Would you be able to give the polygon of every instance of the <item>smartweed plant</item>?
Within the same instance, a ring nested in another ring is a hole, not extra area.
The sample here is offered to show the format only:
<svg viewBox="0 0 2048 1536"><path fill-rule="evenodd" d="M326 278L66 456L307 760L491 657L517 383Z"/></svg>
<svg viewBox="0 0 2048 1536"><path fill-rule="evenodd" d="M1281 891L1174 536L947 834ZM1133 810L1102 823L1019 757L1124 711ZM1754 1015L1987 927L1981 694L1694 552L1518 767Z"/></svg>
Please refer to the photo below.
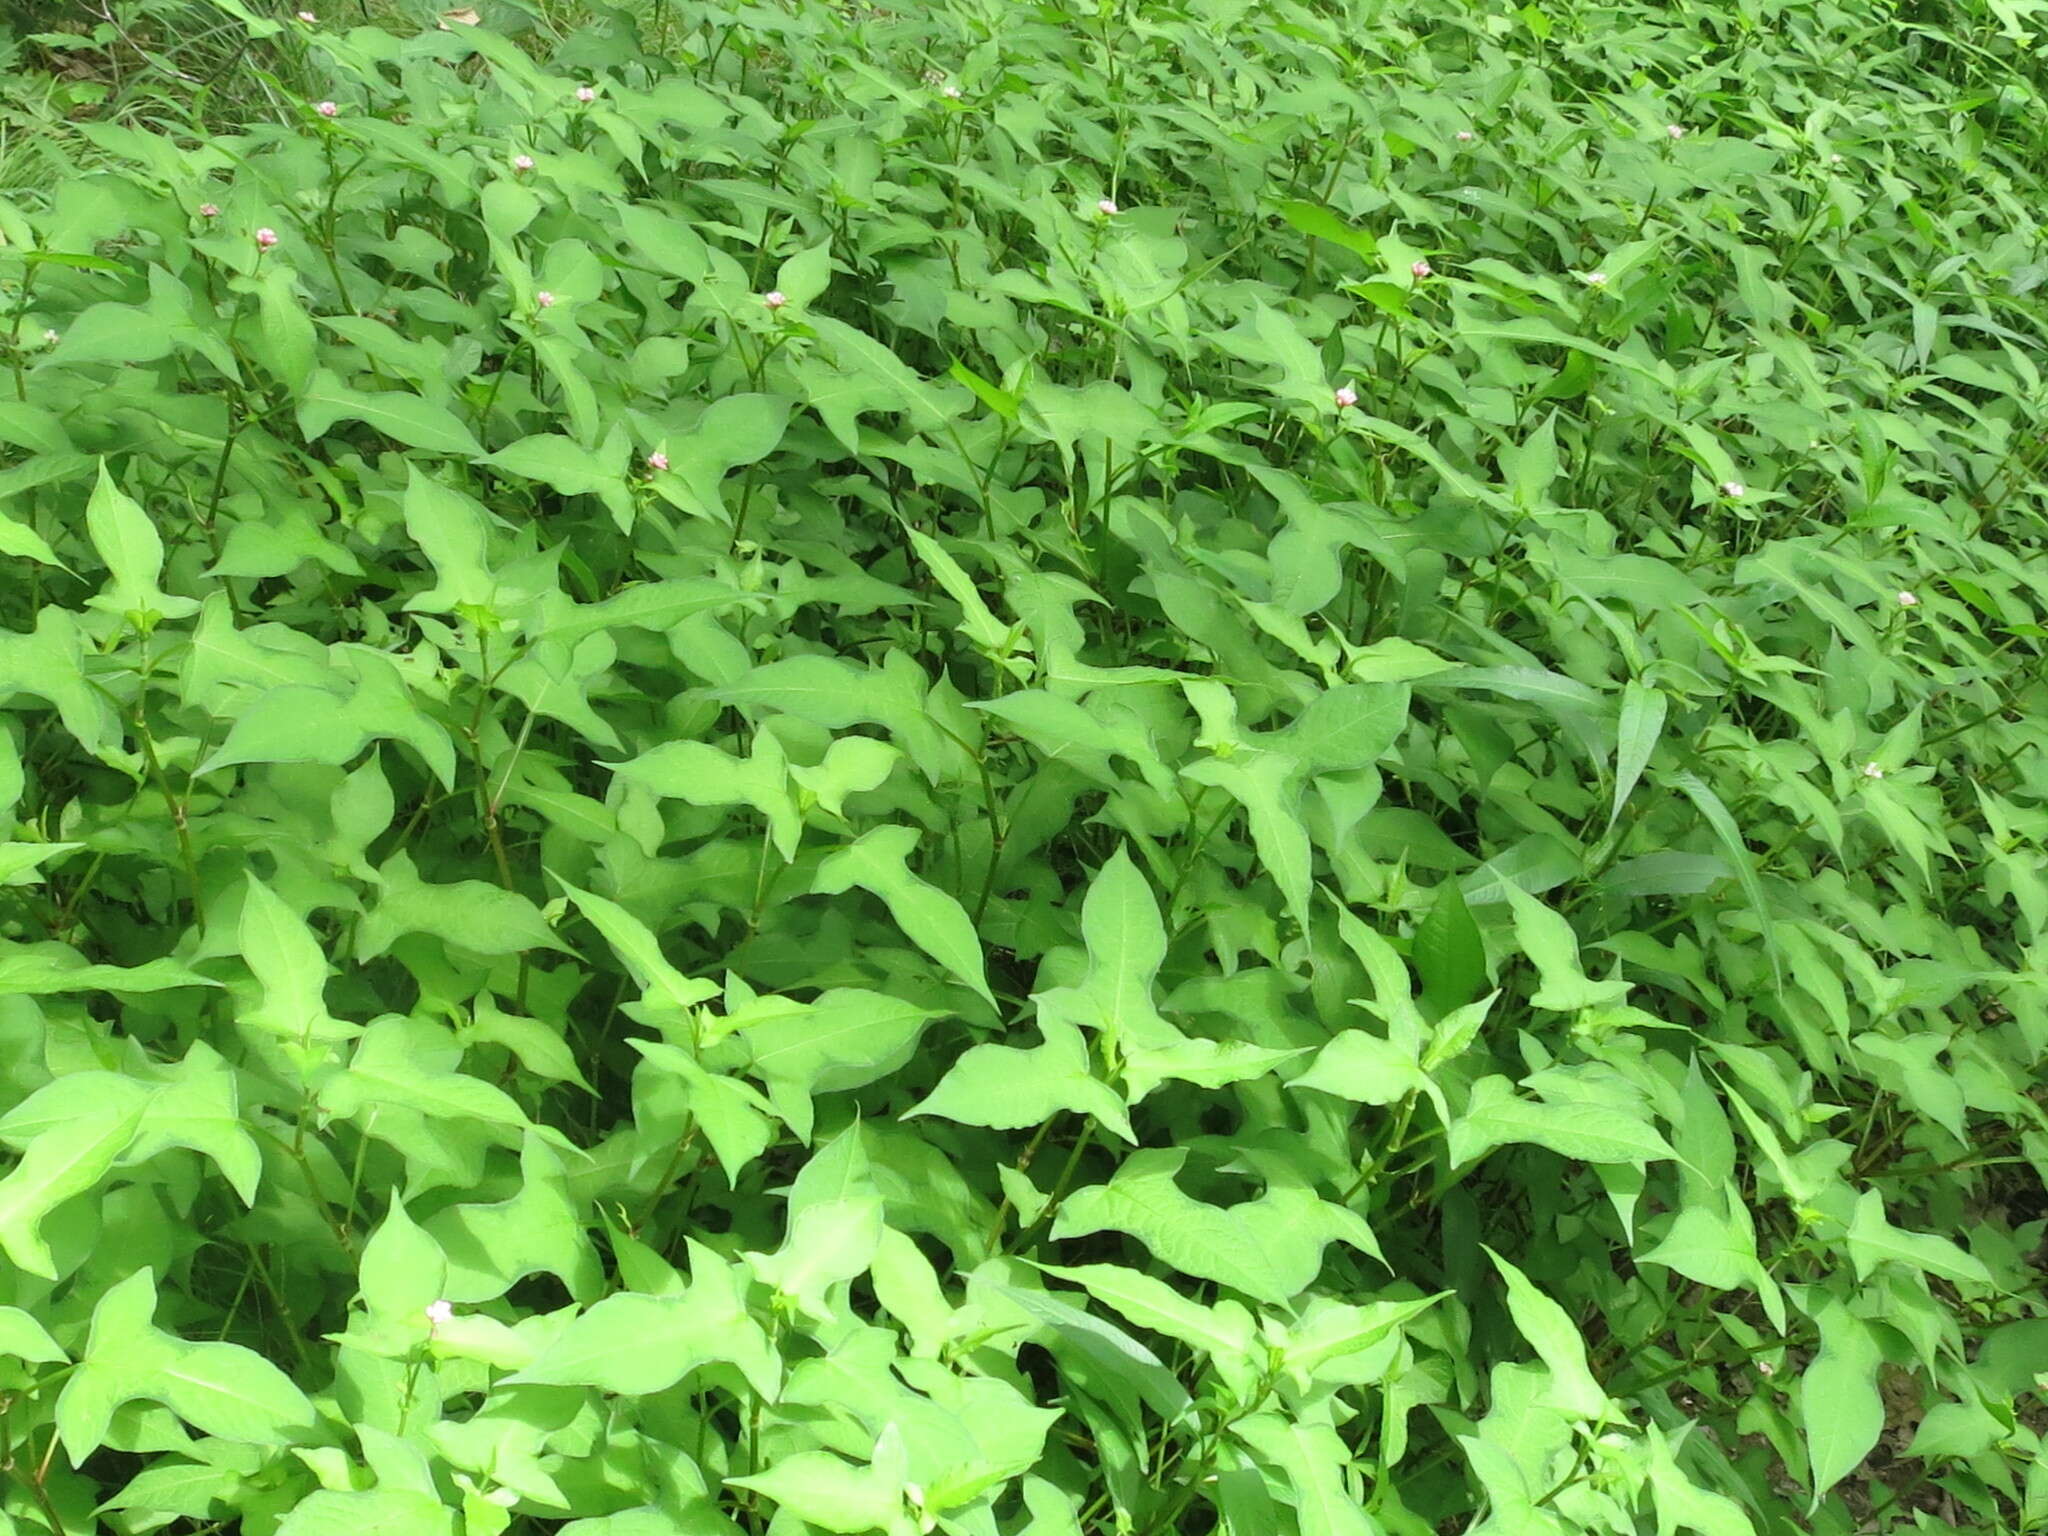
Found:
<svg viewBox="0 0 2048 1536"><path fill-rule="evenodd" d="M1389 6L1367 0L658 4L647 7L163 5L122 10L124 36L17 43L132 73L44 124L77 154L0 196L0 1144L0 1518L24 1532L640 1536L1405 1536L2046 1530L2048 869L2041 3ZM191 85L194 37L150 22L202 12L215 78Z"/></svg>

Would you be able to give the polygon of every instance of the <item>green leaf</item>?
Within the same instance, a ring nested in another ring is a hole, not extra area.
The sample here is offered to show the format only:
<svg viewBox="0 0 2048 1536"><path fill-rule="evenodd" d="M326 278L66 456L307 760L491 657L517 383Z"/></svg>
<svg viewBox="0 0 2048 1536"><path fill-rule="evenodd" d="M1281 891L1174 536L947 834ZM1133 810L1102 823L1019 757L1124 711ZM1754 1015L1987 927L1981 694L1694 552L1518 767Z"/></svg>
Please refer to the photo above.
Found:
<svg viewBox="0 0 2048 1536"><path fill-rule="evenodd" d="M1736 1225L1728 1216L1705 1206L1690 1206L1679 1212L1663 1239L1651 1250L1639 1255L1637 1263L1657 1263L1699 1283L1721 1289L1732 1289L1751 1283L1759 1268L1753 1235Z"/></svg>
<svg viewBox="0 0 2048 1536"><path fill-rule="evenodd" d="M1413 1055L1390 1042L1363 1030L1344 1030L1330 1039L1309 1069L1291 1081L1291 1089L1315 1089L1355 1103L1385 1105L1421 1088L1421 1075Z"/></svg>
<svg viewBox="0 0 2048 1536"><path fill-rule="evenodd" d="M1867 1279L1880 1263L1892 1262L1954 1282L1993 1288L1995 1281L1983 1263L1948 1239L1936 1235L1908 1231L1891 1226L1886 1218L1883 1195L1871 1188L1859 1196L1847 1236L1848 1249L1859 1280Z"/></svg>
<svg viewBox="0 0 2048 1536"><path fill-rule="evenodd" d="M862 698L869 688L869 674L843 661L825 656L803 655L757 666L738 682L712 691L713 698L741 709L785 712L829 729L839 730L871 718Z"/></svg>
<svg viewBox="0 0 2048 1536"><path fill-rule="evenodd" d="M1457 881L1445 880L1438 884L1429 912L1417 928L1411 949L1412 960L1423 984L1422 1002L1438 1016L1478 998L1487 986L1484 944Z"/></svg>
<svg viewBox="0 0 2048 1536"><path fill-rule="evenodd" d="M904 1507L902 1489L872 1467L859 1467L828 1452L805 1450L782 1457L768 1472L727 1479L727 1485L752 1490L772 1500L778 1507L811 1526L847 1536L876 1529L893 1529L900 1520Z"/></svg>
<svg viewBox="0 0 2048 1536"><path fill-rule="evenodd" d="M176 1358L181 1342L154 1327L157 1295L153 1270L145 1265L105 1289L94 1304L87 1343L78 1366L70 1372L58 1396L54 1414L57 1433L75 1469L105 1441L115 1408L148 1392L148 1384L156 1369Z"/></svg>
<svg viewBox="0 0 2048 1536"><path fill-rule="evenodd" d="M47 995L96 992L147 993L183 987L218 987L222 983L169 959L152 960L135 967L90 964L75 953L54 945L35 949L20 947L0 954L0 995Z"/></svg>
<svg viewBox="0 0 2048 1536"><path fill-rule="evenodd" d="M401 1107L432 1119L473 1119L515 1134L503 1138L516 1145L529 1122L520 1105L500 1088L447 1066L420 1060L411 1021L387 1015L365 1026L346 1070L326 1079L318 1093L319 1102L330 1113L341 1117L374 1116L380 1106Z"/></svg>
<svg viewBox="0 0 2048 1536"><path fill-rule="evenodd" d="M617 765L615 771L621 778L643 786L658 796L685 800L694 805L748 804L768 822L771 843L786 862L795 859L802 826L783 749L774 734L755 732L750 758L739 759L703 741L668 741L630 762Z"/></svg>
<svg viewBox="0 0 2048 1536"><path fill-rule="evenodd" d="M1596 981L1586 976L1580 966L1577 937L1567 920L1518 888L1507 886L1503 892L1513 909L1515 933L1523 950L1539 971L1541 984L1530 999L1532 1006L1559 1013L1616 1006L1624 1002L1630 987L1622 980Z"/></svg>
<svg viewBox="0 0 2048 1536"><path fill-rule="evenodd" d="M731 469L760 462L776 448L787 428L792 402L780 396L755 393L723 395L711 404L693 426L688 436L665 442L672 472L657 479L656 488L687 512L725 525L730 518L721 498L720 484Z"/></svg>
<svg viewBox="0 0 2048 1536"><path fill-rule="evenodd" d="M451 410L403 389L380 389L371 394L349 388L326 369L316 369L299 396L299 430L308 442L326 436L337 422L359 422L412 449L467 459L483 458L483 446Z"/></svg>
<svg viewBox="0 0 2048 1536"><path fill-rule="evenodd" d="M806 1317L828 1323L841 1314L827 1301L828 1290L865 1274L884 1232L884 1202L863 1168L858 1184L825 1198L799 1199L804 1175L791 1198L791 1218L785 1240L776 1253L747 1255L752 1269L780 1295L792 1300ZM858 1133L842 1133L832 1148L814 1157L805 1174L843 1145L859 1146Z"/></svg>
<svg viewBox="0 0 2048 1536"><path fill-rule="evenodd" d="M56 1262L41 1232L41 1221L65 1201L94 1189L131 1144L145 1111L140 1103L92 1112L39 1134L0 1183L0 1248L18 1268L52 1281L59 1278Z"/></svg>
<svg viewBox="0 0 2048 1536"><path fill-rule="evenodd" d="M1305 932L1310 926L1309 905L1312 871L1311 845L1299 813L1299 776L1294 758L1272 751L1246 760L1203 759L1181 771L1190 782L1220 786L1246 808L1253 841L1263 866L1279 890L1296 925Z"/></svg>
<svg viewBox="0 0 2048 1536"><path fill-rule="evenodd" d="M339 420L359 421L400 444L427 452L459 457L480 458L486 453L467 427L447 409L402 389L364 393L347 387L328 369L318 368L299 394L297 418L301 434L310 442L326 436Z"/></svg>
<svg viewBox="0 0 2048 1536"><path fill-rule="evenodd" d="M1225 1362L1251 1355L1254 1335L1252 1315L1240 1304L1226 1299L1208 1307L1188 1299L1167 1283L1118 1264L1094 1264L1068 1267L1036 1265L1042 1272L1081 1286L1096 1299L1115 1309L1132 1323L1166 1335Z"/></svg>
<svg viewBox="0 0 2048 1536"><path fill-rule="evenodd" d="M927 1024L942 1012L862 988L832 988L809 1005L778 999L756 1014L740 1014L731 1020L751 1054L751 1071L765 1083L777 1109L803 1139L810 1137L813 1094L856 1089L896 1071L910 1058Z"/></svg>
<svg viewBox="0 0 2048 1536"><path fill-rule="evenodd" d="M731 1077L707 1071L682 1049L662 1042L635 1040L629 1042L644 1057L649 1072L670 1074L681 1080L687 1110L713 1149L730 1182L735 1184L740 1172L764 1153L775 1138L774 1103L749 1085Z"/></svg>
<svg viewBox="0 0 2048 1536"><path fill-rule="evenodd" d="M1053 1294L998 1282L997 1293L1055 1336L1054 1352L1080 1380L1100 1394L1127 1404L1141 1401L1169 1425L1181 1421L1191 1406L1189 1394L1154 1352L1120 1328ZM1138 1415L1127 1409L1127 1421L1135 1424Z"/></svg>
<svg viewBox="0 0 2048 1536"><path fill-rule="evenodd" d="M1327 1424L1290 1419L1279 1414L1260 1414L1246 1418L1232 1431L1285 1473L1293 1494L1296 1523L1301 1536L1380 1536L1379 1526L1347 1485L1345 1473L1350 1454L1339 1434Z"/></svg>
<svg viewBox="0 0 2048 1536"><path fill-rule="evenodd" d="M48 365L72 365L137 364L155 361L171 352L175 343L170 327L157 314L131 304L100 302L78 313L65 328L60 343L48 359Z"/></svg>
<svg viewBox="0 0 2048 1536"><path fill-rule="evenodd" d="M568 1042L557 1029L536 1019L504 1012L488 993L476 998L471 1021L459 1031L464 1042L478 1041L502 1046L511 1053L525 1070L552 1081L573 1083L588 1093L596 1092L585 1078Z"/></svg>
<svg viewBox="0 0 2048 1536"><path fill-rule="evenodd" d="M1127 1100L1134 1104L1148 1097L1162 1081L1188 1082L1211 1090L1264 1077L1278 1066L1304 1053L1309 1047L1289 1049L1258 1046L1244 1040L1213 1040L1196 1036L1158 1047L1142 1044L1128 1045L1123 1051L1123 1075Z"/></svg>
<svg viewBox="0 0 2048 1536"><path fill-rule="evenodd" d="M405 529L431 563L439 581L432 590L411 597L406 606L409 612L451 612L462 605L487 607L497 585L486 564L489 524L483 508L468 496L449 487L413 463L408 465L408 480L404 500Z"/></svg>
<svg viewBox="0 0 2048 1536"><path fill-rule="evenodd" d="M427 1326L426 1308L445 1294L448 1262L437 1244L414 1224L401 1199L393 1197L385 1217L363 1246L358 1273L359 1293L371 1313L401 1324L412 1324L423 1332Z"/></svg>
<svg viewBox="0 0 2048 1536"><path fill-rule="evenodd" d="M1280 368L1281 377L1276 384L1276 392L1321 410L1328 405L1330 389L1320 355L1295 323L1280 312L1262 304L1255 304L1253 311L1253 328L1260 357Z"/></svg>
<svg viewBox="0 0 2048 1536"><path fill-rule="evenodd" d="M719 994L717 985L706 980L687 978L666 960L654 935L639 919L612 901L577 888L557 878L557 882L610 946L642 991L642 1006L650 1011L647 1022L687 1019L691 1008Z"/></svg>
<svg viewBox="0 0 2048 1536"><path fill-rule="evenodd" d="M244 1489L244 1477L232 1468L180 1461L149 1466L128 1481L119 1493L99 1506L104 1510L138 1510L160 1515L182 1515L201 1523Z"/></svg>
<svg viewBox="0 0 2048 1536"><path fill-rule="evenodd" d="M787 259L779 266L774 287L784 295L791 306L809 305L824 293L829 283L832 266L830 241L806 249Z"/></svg>
<svg viewBox="0 0 2048 1536"><path fill-rule="evenodd" d="M1041 1015L1080 1024L1101 1032L1113 1060L1125 1043L1165 1050L1182 1043L1182 1035L1160 1016L1153 999L1154 982L1166 953L1166 935L1150 885L1121 846L1095 875L1082 904L1081 931L1088 953L1088 971L1079 986L1051 989L1035 996Z"/></svg>
<svg viewBox="0 0 2048 1536"><path fill-rule="evenodd" d="M364 961L385 953L397 938L412 933L431 934L459 948L484 956L512 954L531 949L563 949L537 908L525 896L474 878L441 885L422 882L409 856L400 851L377 872L381 887L377 901L356 931L356 956Z"/></svg>
<svg viewBox="0 0 2048 1536"><path fill-rule="evenodd" d="M368 744L370 733L347 707L347 701L325 687L286 683L262 692L244 706L219 749L207 758L198 771L205 775L227 767L256 763L314 763L340 767L356 759Z"/></svg>
<svg viewBox="0 0 2048 1536"><path fill-rule="evenodd" d="M1661 733L1668 709L1668 699L1664 694L1631 679L1624 687L1618 719L1614 793L1608 824L1611 829L1649 761Z"/></svg>
<svg viewBox="0 0 2048 1536"><path fill-rule="evenodd" d="M11 516L0 512L0 555L30 559L62 569L66 567L42 536L31 527Z"/></svg>
<svg viewBox="0 0 2048 1536"><path fill-rule="evenodd" d="M1281 204L1278 211L1289 224L1306 235L1334 244L1359 258L1369 269L1377 270L1380 264L1377 242L1370 236L1353 228L1322 204L1304 200L1291 200Z"/></svg>
<svg viewBox="0 0 2048 1536"><path fill-rule="evenodd" d="M995 999L986 982L980 945L971 919L956 899L911 872L906 861L918 842L916 830L906 826L890 825L873 829L820 863L811 890L834 896L857 886L883 899L898 926L925 952L994 1007Z"/></svg>
<svg viewBox="0 0 2048 1536"><path fill-rule="evenodd" d="M261 359L294 396L303 394L315 368L317 351L315 330L296 292L294 279L289 267L274 266L262 276L258 290L260 324L257 343Z"/></svg>
<svg viewBox="0 0 2048 1536"><path fill-rule="evenodd" d="M1489 1247L1485 1250L1508 1287L1508 1307L1516 1326L1550 1371L1549 1401L1564 1412L1585 1419L1606 1420L1614 1406L1588 1369L1583 1339L1564 1308L1532 1284L1522 1272Z"/></svg>
<svg viewBox="0 0 2048 1536"><path fill-rule="evenodd" d="M0 1353L26 1362L53 1363L67 1360L68 1356L33 1316L17 1307L0 1306Z"/></svg>
<svg viewBox="0 0 2048 1536"><path fill-rule="evenodd" d="M1444 659L1433 651L1406 638L1395 636L1379 640L1359 650L1347 669L1354 682L1369 684L1403 683L1457 669L1458 664Z"/></svg>
<svg viewBox="0 0 2048 1536"><path fill-rule="evenodd" d="M1555 429L1557 414L1554 410L1544 418L1544 422L1518 444L1501 450L1500 456L1515 507L1525 510L1540 508L1547 503L1549 490L1558 473L1559 460Z"/></svg>
<svg viewBox="0 0 2048 1536"><path fill-rule="evenodd" d="M585 494L624 484L623 466L608 464L603 456L562 435L546 433L526 436L489 455L483 462L512 475L541 482L566 495Z"/></svg>
<svg viewBox="0 0 2048 1536"><path fill-rule="evenodd" d="M302 1391L276 1366L246 1347L218 1341L183 1342L172 1357L145 1380L147 1395L155 1397L204 1434L219 1439L258 1445L274 1445L293 1432L311 1432L315 1421L313 1406Z"/></svg>
<svg viewBox="0 0 2048 1536"><path fill-rule="evenodd" d="M725 583L709 579L677 579L632 584L600 602L572 607L564 617L550 619L539 636L573 647L590 634L628 627L666 633L693 616L759 600Z"/></svg>
<svg viewBox="0 0 2048 1536"><path fill-rule="evenodd" d="M1777 986L1783 989L1782 967L1775 929L1756 866L1732 816L1715 792L1694 774L1682 771L1673 775L1670 782L1694 802L1728 854L1757 921Z"/></svg>
<svg viewBox="0 0 2048 1536"><path fill-rule="evenodd" d="M509 1379L513 1382L590 1386L621 1395L646 1396L666 1390L703 1365L726 1358L724 1333L730 1322L710 1296L696 1300L623 1293L606 1297L577 1318L532 1364Z"/></svg>
<svg viewBox="0 0 2048 1536"><path fill-rule="evenodd" d="M251 873L245 876L245 893L237 936L238 948L262 992L263 1004L242 1014L246 1022L302 1044L347 1039L356 1033L355 1027L336 1020L327 1010L324 993L330 972L325 956L305 923Z"/></svg>
<svg viewBox="0 0 2048 1536"><path fill-rule="evenodd" d="M1370 766L1392 747L1407 726L1410 697L1407 687L1393 683L1351 683L1320 693L1275 745L1295 755L1309 774L1345 771Z"/></svg>
<svg viewBox="0 0 2048 1536"><path fill-rule="evenodd" d="M163 594L158 585L164 566L164 546L151 520L136 502L119 489L102 460L96 485L86 511L87 530L94 548L109 571L110 585L88 603L116 615L153 612L166 617L180 617L197 611L197 600Z"/></svg>
<svg viewBox="0 0 2048 1536"><path fill-rule="evenodd" d="M1831 1298L1816 1318L1822 1346L1799 1380L1799 1418L1807 1441L1813 1494L1809 1510L1818 1508L1821 1495L1862 1464L1884 1431L1885 1411L1876 1380L1883 1355L1869 1326Z"/></svg>
<svg viewBox="0 0 2048 1536"><path fill-rule="evenodd" d="M254 1205L262 1173L262 1155L244 1116L240 1100L240 1079L225 1059L203 1040L194 1040L183 1059L149 1097L142 1122L125 1160L139 1163L171 1147L190 1149L210 1159L246 1207Z"/></svg>
<svg viewBox="0 0 2048 1536"><path fill-rule="evenodd" d="M277 1536L452 1536L455 1515L437 1497L409 1489L379 1488L363 1491L316 1490L297 1502L277 1525Z"/></svg>
<svg viewBox="0 0 2048 1536"><path fill-rule="evenodd" d="M1090 1072L1088 1052L1078 1029L1057 1018L1040 1018L1043 1044L1029 1049L993 1044L975 1045L957 1060L929 1095L904 1115L935 1115L961 1123L1011 1129L1041 1125L1062 1109L1091 1116L1129 1143L1136 1144L1123 1099Z"/></svg>
<svg viewBox="0 0 2048 1536"><path fill-rule="evenodd" d="M1669 1145L1646 1119L1631 1117L1610 1105L1544 1103L1518 1097L1506 1077L1488 1075L1474 1084L1467 1106L1450 1127L1449 1152L1453 1166L1464 1166L1497 1145L1532 1142L1566 1157L1589 1162L1638 1163L1675 1157Z"/></svg>
<svg viewBox="0 0 2048 1536"><path fill-rule="evenodd" d="M967 387L986 405L1006 421L1016 422L1022 404L1016 395L991 383L970 369L960 359L954 358L949 375Z"/></svg>
<svg viewBox="0 0 2048 1536"><path fill-rule="evenodd" d="M1061 1207L1050 1234L1055 1241L1107 1230L1125 1231L1143 1243L1159 1260L1188 1275L1217 1282L1274 1305L1285 1304L1309 1285L1320 1272L1325 1246L1340 1239L1377 1259L1378 1244L1362 1219L1348 1209L1323 1201L1304 1186L1273 1181L1260 1198L1223 1209L1192 1198L1178 1187L1174 1178L1186 1159L1186 1151L1145 1149L1128 1156L1109 1183L1073 1191Z"/></svg>

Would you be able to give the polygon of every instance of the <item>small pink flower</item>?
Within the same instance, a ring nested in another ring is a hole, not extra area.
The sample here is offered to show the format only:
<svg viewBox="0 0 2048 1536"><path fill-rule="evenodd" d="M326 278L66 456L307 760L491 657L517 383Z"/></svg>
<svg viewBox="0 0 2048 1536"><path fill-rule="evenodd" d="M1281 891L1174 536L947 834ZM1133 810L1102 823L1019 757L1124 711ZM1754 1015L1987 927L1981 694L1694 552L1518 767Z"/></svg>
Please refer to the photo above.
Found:
<svg viewBox="0 0 2048 1536"><path fill-rule="evenodd" d="M206 202L199 205L197 209L198 215L205 219L213 219L219 216L220 211L216 203Z"/></svg>
<svg viewBox="0 0 2048 1536"><path fill-rule="evenodd" d="M772 290L762 295L762 304L771 311L779 310L789 302L786 296L779 290Z"/></svg>
<svg viewBox="0 0 2048 1536"><path fill-rule="evenodd" d="M332 119L338 114L337 104L332 101L321 101L316 108L317 113L324 118Z"/></svg>
<svg viewBox="0 0 2048 1536"><path fill-rule="evenodd" d="M1723 495L1731 499L1739 499L1744 496L1746 488L1740 481L1728 480L1719 483L1719 489Z"/></svg>
<svg viewBox="0 0 2048 1536"><path fill-rule="evenodd" d="M535 293L535 302L539 308L544 309L552 307L556 301L555 296L551 291L540 290Z"/></svg>
<svg viewBox="0 0 2048 1536"><path fill-rule="evenodd" d="M1672 124L1667 127L1666 132L1669 138L1675 141L1683 138L1687 134L1688 130L1684 125Z"/></svg>
<svg viewBox="0 0 2048 1536"><path fill-rule="evenodd" d="M1334 393L1333 399L1337 408L1341 409L1356 406L1359 397L1355 389L1347 385L1338 388Z"/></svg>
<svg viewBox="0 0 2048 1536"><path fill-rule="evenodd" d="M514 157L512 164L515 172L523 174L533 170L536 163L532 156L520 154Z"/></svg>
<svg viewBox="0 0 2048 1536"><path fill-rule="evenodd" d="M268 227L263 227L256 230L254 238L260 248L267 249L276 246L279 238L275 230Z"/></svg>
<svg viewBox="0 0 2048 1536"><path fill-rule="evenodd" d="M1418 280L1425 279L1432 275L1433 269L1426 260L1418 260L1411 265L1411 275Z"/></svg>
<svg viewBox="0 0 2048 1536"><path fill-rule="evenodd" d="M1903 608L1909 608L1918 606L1920 600L1913 591L1900 591L1897 595L1898 605Z"/></svg>
<svg viewBox="0 0 2048 1536"><path fill-rule="evenodd" d="M579 103L589 104L595 101L597 93L594 88L586 85L578 88L576 92L576 98Z"/></svg>
<svg viewBox="0 0 2048 1536"><path fill-rule="evenodd" d="M1455 135L1456 141L1462 143L1469 143L1474 141L1475 135L1471 130L1460 130Z"/></svg>
<svg viewBox="0 0 2048 1536"><path fill-rule="evenodd" d="M449 1322L453 1315L452 1303L445 1299L438 1299L426 1305L425 1314L430 1326L437 1326Z"/></svg>
<svg viewBox="0 0 2048 1536"><path fill-rule="evenodd" d="M647 455L647 464L653 471L664 471L668 470L670 463L668 456L662 451L657 450Z"/></svg>
<svg viewBox="0 0 2048 1536"><path fill-rule="evenodd" d="M1105 216L1115 216L1119 211L1118 206L1112 199L1102 198L1096 205L1099 213Z"/></svg>

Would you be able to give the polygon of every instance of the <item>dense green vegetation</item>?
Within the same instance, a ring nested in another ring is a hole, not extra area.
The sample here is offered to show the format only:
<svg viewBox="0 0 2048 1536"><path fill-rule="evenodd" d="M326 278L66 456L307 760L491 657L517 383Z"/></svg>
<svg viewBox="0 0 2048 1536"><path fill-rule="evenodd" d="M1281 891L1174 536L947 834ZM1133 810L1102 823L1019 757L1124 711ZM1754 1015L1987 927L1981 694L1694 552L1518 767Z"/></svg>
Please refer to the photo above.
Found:
<svg viewBox="0 0 2048 1536"><path fill-rule="evenodd" d="M1352 0L557 5L118 0L109 8L27 6L0 42L0 806L0 1521L21 1532L643 1536L1365 1536L2048 1530L2048 1091L2048 444L2040 2L1388 5Z"/></svg>

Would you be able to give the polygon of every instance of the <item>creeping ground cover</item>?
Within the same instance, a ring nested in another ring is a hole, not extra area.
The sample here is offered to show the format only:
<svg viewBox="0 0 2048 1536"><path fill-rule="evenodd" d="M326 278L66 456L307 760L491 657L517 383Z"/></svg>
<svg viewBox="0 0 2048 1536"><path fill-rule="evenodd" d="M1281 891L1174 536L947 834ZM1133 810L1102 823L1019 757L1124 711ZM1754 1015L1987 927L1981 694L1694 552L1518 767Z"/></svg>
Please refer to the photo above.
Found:
<svg viewBox="0 0 2048 1536"><path fill-rule="evenodd" d="M283 1536L1514 1536L2048 1531L2048 677L2048 316L2040 0L1384 5L1372 0L653 4L638 10L132 0L36 12L7 37L0 237L0 1520L7 1532Z"/></svg>

